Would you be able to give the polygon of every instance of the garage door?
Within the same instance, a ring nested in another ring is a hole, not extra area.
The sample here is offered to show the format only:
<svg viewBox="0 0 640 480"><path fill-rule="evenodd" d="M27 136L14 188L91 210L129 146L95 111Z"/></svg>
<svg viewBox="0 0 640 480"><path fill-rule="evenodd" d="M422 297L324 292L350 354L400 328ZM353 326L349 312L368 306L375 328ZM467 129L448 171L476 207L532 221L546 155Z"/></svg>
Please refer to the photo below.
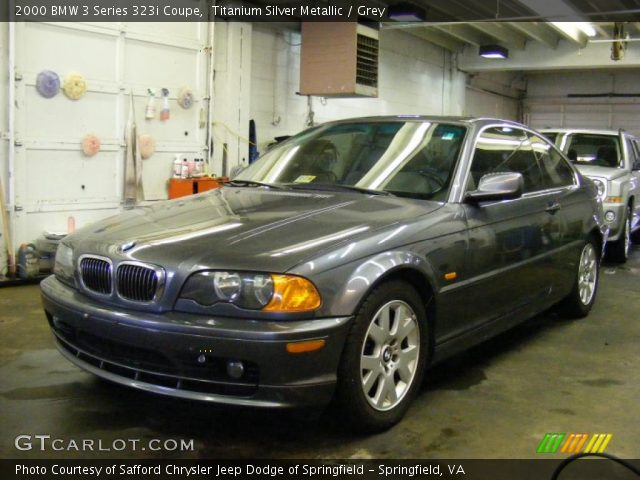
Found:
<svg viewBox="0 0 640 480"><path fill-rule="evenodd" d="M498 95L472 88L466 88L464 114L466 116L489 117L519 121L519 104L517 100Z"/></svg>
<svg viewBox="0 0 640 480"><path fill-rule="evenodd" d="M621 128L634 134L640 136L640 104L633 99L610 99L598 102L592 101L570 102L568 98L566 103L552 103L536 102L526 104L525 117L525 122L534 128L556 127L573 128L617 129Z"/></svg>
<svg viewBox="0 0 640 480"><path fill-rule="evenodd" d="M171 175L174 156L178 153L192 157L205 157L207 107L208 24L187 22L161 23L25 23L16 24L16 132L15 187L16 196L15 237L17 242L32 241L44 231L65 231L68 217L73 216L78 227L118 212L122 204L125 154L124 132L129 110L129 94L133 93L139 134L150 134L156 142L156 153L143 163L144 200L151 201L167 198L166 181ZM62 78L69 72L77 71L87 78L88 91L80 100L71 100L61 93L50 99L42 97L35 88L37 74L43 70L52 70ZM159 97L161 87L169 90L171 116L168 121L160 121L158 113L163 100L156 100L157 113L153 120L144 120L148 89L154 89ZM83 156L80 147L82 137L90 133L98 135L102 145L99 153L91 157ZM189 109L182 109L177 102L177 96L182 87L193 90L195 104Z"/></svg>

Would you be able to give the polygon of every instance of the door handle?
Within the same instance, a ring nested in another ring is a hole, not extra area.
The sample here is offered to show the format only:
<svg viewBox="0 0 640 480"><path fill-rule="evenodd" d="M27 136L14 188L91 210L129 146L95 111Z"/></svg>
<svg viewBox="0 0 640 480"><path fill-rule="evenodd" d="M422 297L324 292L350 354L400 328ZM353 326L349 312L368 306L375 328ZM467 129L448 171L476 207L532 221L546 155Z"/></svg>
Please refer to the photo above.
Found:
<svg viewBox="0 0 640 480"><path fill-rule="evenodd" d="M545 210L547 213L554 214L561 209L561 204L558 202L553 202L546 207Z"/></svg>

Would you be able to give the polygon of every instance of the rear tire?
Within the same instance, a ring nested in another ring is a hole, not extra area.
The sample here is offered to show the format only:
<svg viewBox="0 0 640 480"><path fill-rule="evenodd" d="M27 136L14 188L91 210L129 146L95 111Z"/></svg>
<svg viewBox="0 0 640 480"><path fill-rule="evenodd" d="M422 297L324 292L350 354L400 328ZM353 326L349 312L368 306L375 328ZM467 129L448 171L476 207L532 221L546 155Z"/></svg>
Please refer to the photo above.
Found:
<svg viewBox="0 0 640 480"><path fill-rule="evenodd" d="M571 293L560 303L560 313L564 316L570 318L582 318L587 316L592 308L595 301L597 291L599 275L599 260L597 242L590 236L582 248L576 268L575 278Z"/></svg>
<svg viewBox="0 0 640 480"><path fill-rule="evenodd" d="M607 249L608 257L613 261L619 263L625 263L629 257L631 241L631 224L632 212L630 207L628 206L625 211L623 231L622 231L619 239L613 242L608 242Z"/></svg>
<svg viewBox="0 0 640 480"><path fill-rule="evenodd" d="M339 415L355 430L365 432L376 432L388 429L402 419L422 383L429 347L425 303L411 285L402 281L392 281L380 285L367 296L357 313L346 341L339 368L335 402Z"/></svg>

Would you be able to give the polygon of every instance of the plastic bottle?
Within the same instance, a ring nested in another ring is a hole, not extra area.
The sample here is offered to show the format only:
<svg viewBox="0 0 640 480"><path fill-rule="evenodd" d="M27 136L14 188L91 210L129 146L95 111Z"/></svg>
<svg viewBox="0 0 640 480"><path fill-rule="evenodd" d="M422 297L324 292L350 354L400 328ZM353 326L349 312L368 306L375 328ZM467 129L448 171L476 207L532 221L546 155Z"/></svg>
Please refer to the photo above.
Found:
<svg viewBox="0 0 640 480"><path fill-rule="evenodd" d="M162 88L163 101L163 105L161 110L160 113L160 119L161 121L165 121L169 120L170 116L169 97L169 90L165 88Z"/></svg>
<svg viewBox="0 0 640 480"><path fill-rule="evenodd" d="M154 118L156 113L155 100L155 93L153 90L149 89L147 90L148 96L148 102L145 111L145 117L148 121L149 120Z"/></svg>
<svg viewBox="0 0 640 480"><path fill-rule="evenodd" d="M181 165L181 173L180 177L184 179L189 178L189 166L187 158L184 158Z"/></svg>
<svg viewBox="0 0 640 480"><path fill-rule="evenodd" d="M181 178L182 174L182 161L179 154L176 154L174 159L173 166L173 177L176 178Z"/></svg>

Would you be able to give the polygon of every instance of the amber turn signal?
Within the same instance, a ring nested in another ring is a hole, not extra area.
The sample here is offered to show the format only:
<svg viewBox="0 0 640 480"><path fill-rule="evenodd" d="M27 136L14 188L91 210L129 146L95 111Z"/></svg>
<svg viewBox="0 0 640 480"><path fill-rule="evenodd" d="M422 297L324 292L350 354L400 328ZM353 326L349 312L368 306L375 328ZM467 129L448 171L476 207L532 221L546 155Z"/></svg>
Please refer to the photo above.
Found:
<svg viewBox="0 0 640 480"><path fill-rule="evenodd" d="M270 302L261 310L273 312L303 312L315 310L321 305L321 298L315 286L308 280L302 277L287 275L270 275L273 282L273 294Z"/></svg>
<svg viewBox="0 0 640 480"><path fill-rule="evenodd" d="M324 347L326 342L323 338L318 340L313 340L298 342L287 343L286 348L288 353L296 354L310 352L318 350Z"/></svg>

